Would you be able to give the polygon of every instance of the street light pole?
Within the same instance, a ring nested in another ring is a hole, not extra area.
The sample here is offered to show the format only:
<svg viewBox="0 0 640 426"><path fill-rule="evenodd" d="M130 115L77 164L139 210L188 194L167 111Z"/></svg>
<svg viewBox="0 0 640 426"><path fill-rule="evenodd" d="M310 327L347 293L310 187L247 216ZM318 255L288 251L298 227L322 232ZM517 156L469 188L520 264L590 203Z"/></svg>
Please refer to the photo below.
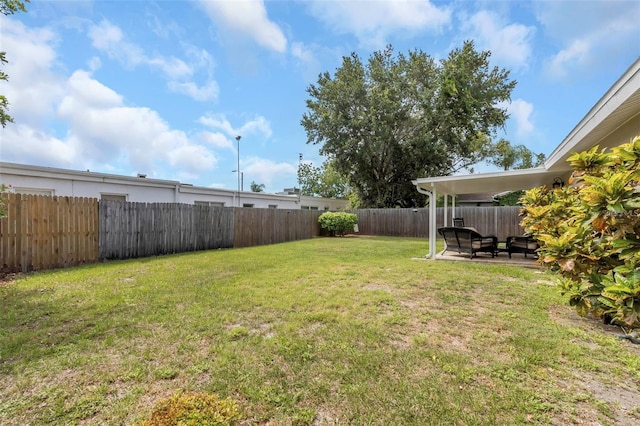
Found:
<svg viewBox="0 0 640 426"><path fill-rule="evenodd" d="M299 153L299 158L298 177L299 194L299 198L298 202L302 201L301 200L301 193L302 189L301 187L300 172L301 162L303 158L303 154L301 153Z"/></svg>
<svg viewBox="0 0 640 426"><path fill-rule="evenodd" d="M237 141L237 181L238 203L238 207L242 206L241 205L240 202L241 180L240 169L239 165L240 157L240 142L241 136L239 135L235 138Z"/></svg>

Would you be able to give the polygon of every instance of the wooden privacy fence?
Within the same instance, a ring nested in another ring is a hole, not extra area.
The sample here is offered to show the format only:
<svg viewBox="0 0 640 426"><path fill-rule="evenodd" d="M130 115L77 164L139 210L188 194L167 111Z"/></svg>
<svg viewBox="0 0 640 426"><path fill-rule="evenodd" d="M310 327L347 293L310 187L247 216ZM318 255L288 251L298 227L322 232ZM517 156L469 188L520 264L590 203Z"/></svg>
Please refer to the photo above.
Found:
<svg viewBox="0 0 640 426"><path fill-rule="evenodd" d="M233 247L243 247L272 244L311 238L320 235L320 229L318 218L322 212L318 211L304 210L263 209L235 208L234 242Z"/></svg>
<svg viewBox="0 0 640 426"><path fill-rule="evenodd" d="M191 251L233 247L234 214L233 209L221 207L192 205L172 203L140 203L100 200L99 221L100 226L99 259L125 259Z"/></svg>
<svg viewBox="0 0 640 426"><path fill-rule="evenodd" d="M268 209L234 208L167 203L125 203L103 199L100 203L100 238L99 259L122 259L209 249L256 246L310 238L319 235L320 230L317 220L320 213L315 211Z"/></svg>
<svg viewBox="0 0 640 426"><path fill-rule="evenodd" d="M98 261L98 203L96 199L18 194L4 194L7 213L7 217L0 219L0 264L1 272L24 272L72 266L84 263L90 263Z"/></svg>
<svg viewBox="0 0 640 426"><path fill-rule="evenodd" d="M402 237L428 237L429 210L424 208L420 209L400 209L391 208L387 209L373 209L353 210L349 213L355 213L358 217L358 230L360 234L367 235L393 236ZM438 215L442 216L442 211L438 210Z"/></svg>
<svg viewBox="0 0 640 426"><path fill-rule="evenodd" d="M322 211L271 209L234 208L166 203L125 203L117 201L67 197L52 197L18 194L5 194L8 217L0 219L0 273L23 272L64 267L108 259L123 259L199 250L264 245L310 238L321 235L318 219ZM359 234L370 235L427 238L429 234L429 209L368 209L351 211L357 214ZM519 235L523 232L519 225L519 207L457 207L455 216L463 217L466 226L472 226L485 235L496 235L502 242L508 235ZM444 208L437 208L437 227L444 226ZM447 222L452 223L450 213Z"/></svg>
<svg viewBox="0 0 640 426"><path fill-rule="evenodd" d="M492 207L456 207L456 217L460 217L464 219L465 226L470 226L475 228L483 235L495 235L499 241L505 241L508 236L521 235L525 232L520 225L520 220L519 213L521 208L517 206L494 206ZM449 214L448 220L451 224L451 217Z"/></svg>
<svg viewBox="0 0 640 426"><path fill-rule="evenodd" d="M366 209L349 211L358 215L358 226L360 234L369 235L377 235L406 237L429 238L429 209ZM482 235L496 235L501 242L511 235L521 235L523 231L519 224L519 217L520 207L514 206L497 206L493 207L456 207L456 217L463 217L466 226L475 227ZM444 226L444 208L436 208L436 221L437 227ZM451 211L449 211L447 221L451 226Z"/></svg>

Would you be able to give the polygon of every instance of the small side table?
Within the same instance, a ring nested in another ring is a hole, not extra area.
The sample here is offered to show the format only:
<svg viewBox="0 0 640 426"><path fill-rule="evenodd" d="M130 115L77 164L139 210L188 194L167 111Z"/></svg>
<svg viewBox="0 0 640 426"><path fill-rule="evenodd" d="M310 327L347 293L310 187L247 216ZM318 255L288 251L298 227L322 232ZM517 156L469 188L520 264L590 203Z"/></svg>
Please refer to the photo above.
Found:
<svg viewBox="0 0 640 426"><path fill-rule="evenodd" d="M508 252L508 248L507 241L497 241L496 253L495 254L496 256L500 253Z"/></svg>

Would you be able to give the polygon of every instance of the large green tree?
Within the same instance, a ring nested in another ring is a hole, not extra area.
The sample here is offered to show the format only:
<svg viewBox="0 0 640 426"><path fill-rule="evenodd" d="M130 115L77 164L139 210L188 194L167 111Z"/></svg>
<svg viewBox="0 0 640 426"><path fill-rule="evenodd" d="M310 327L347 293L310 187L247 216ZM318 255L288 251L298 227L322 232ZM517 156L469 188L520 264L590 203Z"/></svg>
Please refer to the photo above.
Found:
<svg viewBox="0 0 640 426"><path fill-rule="evenodd" d="M26 12L25 3L29 2L29 0L20 1L14 0L0 0L0 14L9 15L19 12ZM0 94L0 124L4 128L8 122L13 122L13 118L7 113L9 104L8 100L4 95ZM0 66L4 66L8 62L6 58L6 51L0 51ZM8 75L0 70L0 80L4 81L8 81Z"/></svg>
<svg viewBox="0 0 640 426"><path fill-rule="evenodd" d="M509 118L505 110L497 106L499 102L508 100L516 82L509 80L508 70L489 67L489 52L477 52L472 41L468 41L439 62L420 50L395 55L392 46L373 53L366 64L354 53L345 58L333 76L326 72L320 75L317 82L308 87L307 111L301 122L307 133L309 143L320 145L320 153L328 157L337 172L344 176L364 207L424 206L425 199L410 182L418 177L450 175L489 157L492 148L490 137Z"/></svg>
<svg viewBox="0 0 640 426"><path fill-rule="evenodd" d="M298 169L298 178L301 188L302 195L345 199L349 194L349 189L345 177L336 170L331 161L325 161L319 168L309 163L301 163Z"/></svg>
<svg viewBox="0 0 640 426"><path fill-rule="evenodd" d="M500 139L494 146L489 162L505 170L514 169L523 169L535 167L542 165L547 157L542 153L536 154L523 145L513 145L508 141L504 139Z"/></svg>
<svg viewBox="0 0 640 426"><path fill-rule="evenodd" d="M535 167L542 165L547 157L542 153L536 154L523 145L513 145L508 141L504 139L500 139L494 146L489 162L505 170L516 169L523 169ZM523 190L504 193L496 197L498 204L512 206L519 205L520 199L524 192Z"/></svg>

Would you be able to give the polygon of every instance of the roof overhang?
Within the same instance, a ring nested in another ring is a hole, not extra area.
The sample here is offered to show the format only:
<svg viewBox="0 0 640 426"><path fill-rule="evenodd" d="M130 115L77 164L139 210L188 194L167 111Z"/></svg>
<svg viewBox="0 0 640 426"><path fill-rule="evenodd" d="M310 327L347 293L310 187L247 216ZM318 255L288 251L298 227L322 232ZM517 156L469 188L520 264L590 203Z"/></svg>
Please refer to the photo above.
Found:
<svg viewBox="0 0 640 426"><path fill-rule="evenodd" d="M412 181L413 184L422 189L431 192L435 191L440 194L468 194L477 193L513 191L532 188L545 185L550 186L556 177L560 177L563 181L567 181L568 173L558 173L549 171L542 167L537 168L505 171L501 172L466 175L458 175L439 177L423 178Z"/></svg>

